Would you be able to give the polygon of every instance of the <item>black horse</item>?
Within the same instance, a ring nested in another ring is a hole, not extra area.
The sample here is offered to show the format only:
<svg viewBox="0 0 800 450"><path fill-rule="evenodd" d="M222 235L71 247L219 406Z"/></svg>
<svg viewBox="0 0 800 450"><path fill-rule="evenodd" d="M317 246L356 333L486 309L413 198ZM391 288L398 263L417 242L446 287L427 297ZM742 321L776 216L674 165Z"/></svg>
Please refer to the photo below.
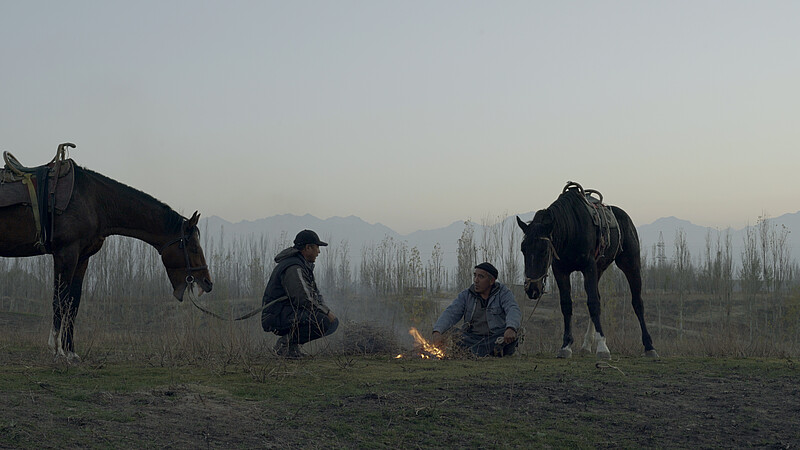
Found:
<svg viewBox="0 0 800 450"><path fill-rule="evenodd" d="M59 210L58 200L51 204L52 222L43 224L26 197L24 203L11 201L0 204L0 257L29 257L48 253L53 255L54 267L53 322L49 343L55 353L66 357L69 362L80 360L74 351L73 328L81 298L83 281L90 257L100 250L106 237L113 235L122 235L139 239L150 244L158 250L173 288L173 295L181 301L186 289L197 284L201 293L211 291L212 284L199 240L198 213L187 219L151 196L93 171L81 167L64 157L65 147L74 147L74 144L62 144L52 164L57 168L50 171L50 178L59 179L53 173L74 172L56 182L61 190L55 197L59 198L65 187L71 192L64 202L64 210ZM3 180L14 180L11 168L0 171ZM43 242L39 229L50 229L50 236ZM15 171L19 174L29 173L34 170L17 167ZM13 190L15 181L10 181L1 188ZM126 266L120 262L119 270Z"/></svg>
<svg viewBox="0 0 800 450"><path fill-rule="evenodd" d="M571 272L580 271L583 275L588 307L591 319L582 349L591 352L592 340L597 342L597 357L610 359L610 352L607 346L600 319L601 310L598 280L613 261L626 276L631 292L634 311L639 321L646 357L658 357L645 324L643 303L641 296L641 275L640 246L637 232L631 218L621 208L602 205L602 195L593 190L584 190L578 183L568 182L561 194L548 208L537 211L531 222L527 224L517 217L518 224L525 234L521 247L525 265L525 291L529 298L537 299L543 294L548 271L551 266L559 290L561 309L564 321L563 344L557 356L561 358L571 357L572 351L572 304L570 278ZM596 194L601 198L597 199L591 195Z"/></svg>

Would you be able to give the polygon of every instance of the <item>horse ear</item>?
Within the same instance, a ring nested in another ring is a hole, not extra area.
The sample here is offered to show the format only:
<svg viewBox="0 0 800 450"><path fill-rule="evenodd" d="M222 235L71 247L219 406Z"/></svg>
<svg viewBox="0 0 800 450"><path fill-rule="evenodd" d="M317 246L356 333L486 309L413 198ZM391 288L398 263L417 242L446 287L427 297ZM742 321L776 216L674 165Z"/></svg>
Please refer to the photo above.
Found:
<svg viewBox="0 0 800 450"><path fill-rule="evenodd" d="M191 228L196 226L199 220L200 215L199 215L198 211L195 211L193 215L189 220L187 223L187 228Z"/></svg>
<svg viewBox="0 0 800 450"><path fill-rule="evenodd" d="M527 233L527 230L529 226L517 216L516 217L517 223L524 233Z"/></svg>

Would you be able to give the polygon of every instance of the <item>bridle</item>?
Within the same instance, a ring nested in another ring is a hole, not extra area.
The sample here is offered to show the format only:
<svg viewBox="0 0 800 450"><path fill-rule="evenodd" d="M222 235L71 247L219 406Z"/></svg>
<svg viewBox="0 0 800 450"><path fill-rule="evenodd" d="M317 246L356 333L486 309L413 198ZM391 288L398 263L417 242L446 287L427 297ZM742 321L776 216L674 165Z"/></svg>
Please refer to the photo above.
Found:
<svg viewBox="0 0 800 450"><path fill-rule="evenodd" d="M554 257L557 261L560 259L557 253L550 237L548 236L544 236L535 238L538 239L545 240L548 245L547 256L548 260L544 270L543 274L536 278L532 278L526 277L525 281L524 288L527 291L530 285L541 281L542 285L542 290L544 290L544 286L548 275L548 272Z"/></svg>
<svg viewBox="0 0 800 450"><path fill-rule="evenodd" d="M160 256L166 248L176 243L179 243L179 248L183 250L186 266L185 268L187 273L185 280L187 284L192 284L194 281L193 271L198 271L207 269L208 265L198 266L192 266L190 261L189 254L186 244L191 234L193 234L195 230L199 231L196 226L193 227L189 230L190 234L185 234L183 224L186 222L184 218L180 228L181 229L180 236L164 244L159 251Z"/></svg>

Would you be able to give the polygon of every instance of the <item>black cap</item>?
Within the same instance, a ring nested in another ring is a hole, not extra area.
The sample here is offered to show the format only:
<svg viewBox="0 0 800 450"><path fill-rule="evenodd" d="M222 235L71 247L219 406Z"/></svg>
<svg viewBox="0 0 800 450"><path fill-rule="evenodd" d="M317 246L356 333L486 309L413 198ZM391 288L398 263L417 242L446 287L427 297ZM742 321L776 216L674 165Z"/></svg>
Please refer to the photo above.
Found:
<svg viewBox="0 0 800 450"><path fill-rule="evenodd" d="M496 280L498 277L498 270L491 264L487 262L484 262L474 267L477 269L481 269L487 272L493 276Z"/></svg>
<svg viewBox="0 0 800 450"><path fill-rule="evenodd" d="M320 240L318 236L314 231L305 229L297 234L294 240L294 246L300 248L309 244L315 244L319 246L327 246L328 244Z"/></svg>

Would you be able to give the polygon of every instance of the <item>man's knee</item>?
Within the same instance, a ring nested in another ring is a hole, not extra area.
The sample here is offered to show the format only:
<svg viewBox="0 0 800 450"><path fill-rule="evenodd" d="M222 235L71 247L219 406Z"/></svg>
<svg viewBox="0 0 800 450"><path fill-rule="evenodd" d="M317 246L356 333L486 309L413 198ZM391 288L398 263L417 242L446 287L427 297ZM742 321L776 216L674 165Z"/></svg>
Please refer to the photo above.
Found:
<svg viewBox="0 0 800 450"><path fill-rule="evenodd" d="M519 340L515 338L515 340L508 344L506 344L502 346L502 350L499 352L501 353L496 356L510 356L514 354L517 348Z"/></svg>
<svg viewBox="0 0 800 450"><path fill-rule="evenodd" d="M339 320L340 319L336 318L332 321L331 321L326 318L325 323L326 321L326 328L324 331L324 336L328 336L336 331L339 325Z"/></svg>
<svg viewBox="0 0 800 450"><path fill-rule="evenodd" d="M335 332L339 325L339 319L335 317L333 321L331 321L328 315L319 311L318 311L311 315L313 322L309 324L313 333L317 335L314 339L324 336L327 336Z"/></svg>

